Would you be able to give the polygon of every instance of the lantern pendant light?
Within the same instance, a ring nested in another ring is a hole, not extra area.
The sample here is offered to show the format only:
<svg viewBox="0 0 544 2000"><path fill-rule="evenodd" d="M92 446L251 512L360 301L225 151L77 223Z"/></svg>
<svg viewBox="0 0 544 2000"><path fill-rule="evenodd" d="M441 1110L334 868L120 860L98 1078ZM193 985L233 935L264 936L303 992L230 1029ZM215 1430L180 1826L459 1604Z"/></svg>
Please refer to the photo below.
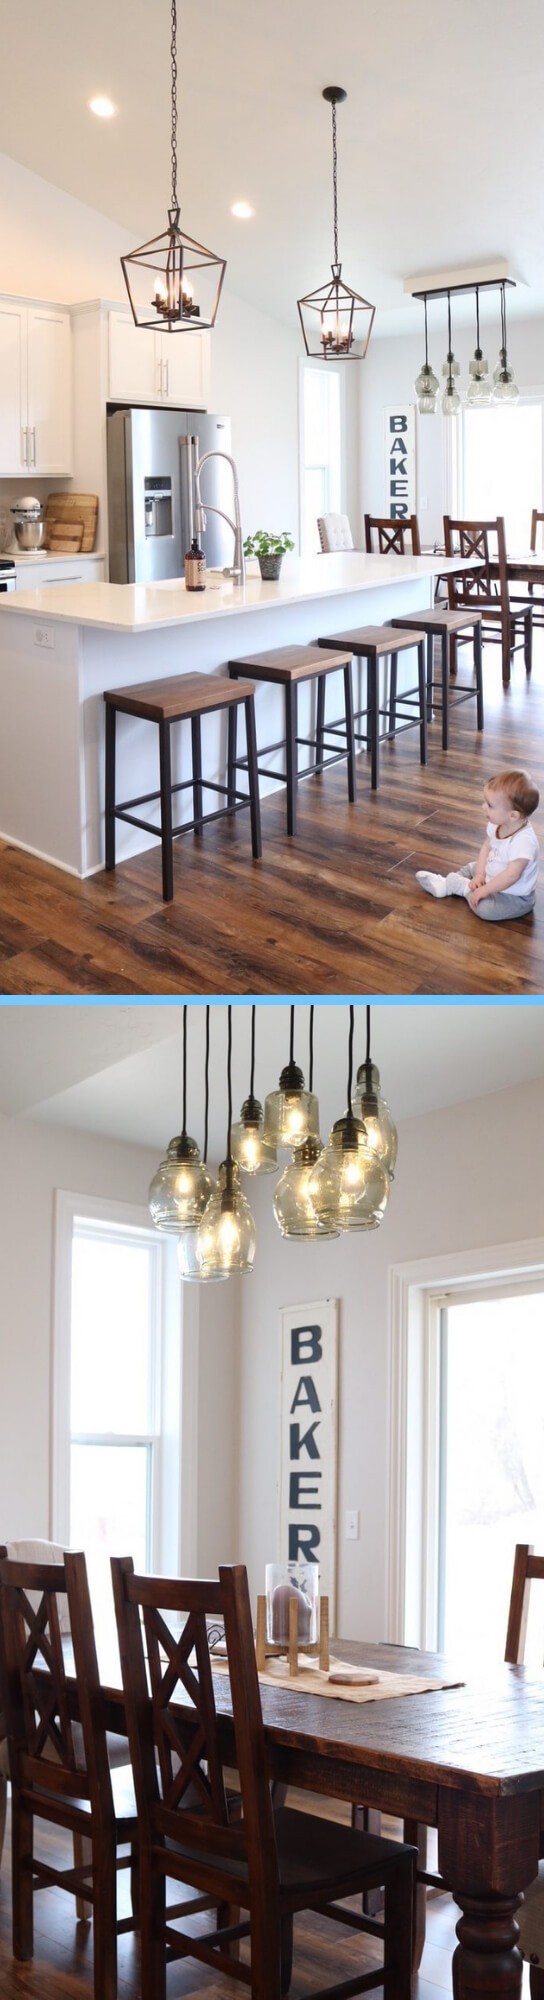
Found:
<svg viewBox="0 0 544 2000"><path fill-rule="evenodd" d="M429 362L428 352L427 298L425 294L424 299L425 333L425 361L415 382L415 392L418 397L418 408L420 414L435 414L439 392L439 382Z"/></svg>
<svg viewBox="0 0 544 2000"><path fill-rule="evenodd" d="M178 1266L181 1278L186 1282L203 1282L203 1275L197 1255L197 1225L189 1229L185 1229L178 1240L177 1249ZM210 1040L210 1007L207 1003L206 1010L204 1093L205 1095L204 1130L203 1159L207 1165L208 1145L209 1102L209 1062ZM220 1270L207 1272L205 1275L208 1280L221 1280L226 1278L227 1273ZM214 1189L214 1183L210 1176L210 1194Z"/></svg>
<svg viewBox="0 0 544 2000"><path fill-rule="evenodd" d="M319 1136L309 1135L301 1145L295 1146L292 1161L284 1171L276 1187L273 1204L276 1220L283 1236L292 1239L330 1238L339 1235L339 1226L318 1217L313 1202L315 1166L323 1151L323 1145ZM314 1005L310 1009L309 1089L312 1093L313 1075L313 1051Z"/></svg>
<svg viewBox="0 0 544 2000"><path fill-rule="evenodd" d="M488 362L484 359L480 344L479 307L479 285L475 286L476 305L476 347L474 355L469 365L469 370L471 378L467 394L467 403L472 407L484 407L490 403L492 394L491 383L487 380L488 372Z"/></svg>
<svg viewBox="0 0 544 2000"><path fill-rule="evenodd" d="M277 1155L275 1146L264 1135L262 1106L254 1094L255 1050L255 1027L256 1007L252 1004L251 1031L251 1066L249 1095L242 1105L239 1122L233 1126L231 1137L232 1154L242 1171L252 1175L277 1171Z"/></svg>
<svg viewBox="0 0 544 2000"><path fill-rule="evenodd" d="M319 1108L317 1100L312 1091L305 1091L303 1074L294 1060L294 1025L295 1009L292 1004L290 1011L290 1055L289 1062L280 1074L278 1090L270 1093L266 1096L264 1127L265 1138L275 1146L291 1148L300 1145L310 1136L319 1137Z"/></svg>
<svg viewBox="0 0 544 2000"><path fill-rule="evenodd" d="M171 0L171 205L168 210L168 226L163 232L120 259L136 327L149 329L164 328L168 333L210 329L215 322L227 262L181 230L177 182L177 0Z"/></svg>
<svg viewBox="0 0 544 2000"><path fill-rule="evenodd" d="M386 1209L391 1177L369 1144L364 1123L353 1115L351 1100L353 1064L354 1007L350 1006L347 1113L333 1125L328 1142L315 1168L312 1198L317 1215L327 1223L335 1223L341 1231L367 1230L378 1226Z"/></svg>
<svg viewBox="0 0 544 2000"><path fill-rule="evenodd" d="M461 407L461 398L455 386L455 377L460 376L460 367L454 356L452 349L451 322L451 298L449 289L447 294L448 304L448 351L446 361L443 365L442 372L446 379L446 384L442 399L442 410L445 415L456 415Z"/></svg>
<svg viewBox="0 0 544 2000"><path fill-rule="evenodd" d="M227 1064L228 1116L226 1160L218 1189L212 1195L198 1227L196 1250L202 1276L207 1277L251 1270L254 1262L256 1239L255 1226L249 1205L240 1188L238 1167L232 1156L231 1143L232 1119L232 1008L229 1004L227 1011L228 1023Z"/></svg>
<svg viewBox="0 0 544 2000"><path fill-rule="evenodd" d="M506 303L505 286L502 282L501 287L501 346L499 362L494 372L494 400L503 402L516 403L519 397L519 390L515 382L513 369L508 365L506 321Z"/></svg>
<svg viewBox="0 0 544 2000"><path fill-rule="evenodd" d="M334 258L331 268L333 277L316 290L298 300L298 310L307 354L326 360L365 359L376 309L342 280L342 268L338 252L337 142L336 129L336 105L346 100L347 92L339 86L329 86L323 90L322 97L332 106L334 245Z"/></svg>
<svg viewBox="0 0 544 2000"><path fill-rule="evenodd" d="M367 1145L385 1167L391 1180L394 1175L398 1145L398 1134L388 1105L380 1090L380 1072L370 1057L370 1005L366 1006L367 1039L365 1060L357 1069L357 1080L351 1098L351 1104L355 1116L364 1122Z"/></svg>
<svg viewBox="0 0 544 2000"><path fill-rule="evenodd" d="M213 1189L213 1183L201 1158L196 1141L187 1134L186 1124L187 1074L187 1005L183 1005L183 1123L181 1135L170 1140L166 1155L152 1181L149 1191L149 1207L155 1227L161 1231L178 1235L185 1230L196 1226L206 1207Z"/></svg>

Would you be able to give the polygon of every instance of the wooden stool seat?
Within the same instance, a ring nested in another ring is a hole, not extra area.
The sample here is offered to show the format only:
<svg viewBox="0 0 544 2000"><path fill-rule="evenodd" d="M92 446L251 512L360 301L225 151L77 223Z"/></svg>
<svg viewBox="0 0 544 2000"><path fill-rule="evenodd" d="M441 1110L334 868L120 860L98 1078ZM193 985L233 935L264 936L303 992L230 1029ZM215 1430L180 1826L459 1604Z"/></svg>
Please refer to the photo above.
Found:
<svg viewBox="0 0 544 2000"><path fill-rule="evenodd" d="M309 775L318 775L331 764L345 758L347 762L349 801L355 800L355 747L351 669L352 652L348 645L331 645L330 658L326 658L319 643L283 646L228 662L228 672L239 684L238 675L249 673L252 679L283 687L285 700L285 735L276 742L259 747L257 768L260 773L286 784L288 835L294 835L296 828L296 797L298 778ZM345 747L340 749L337 741L327 743L324 738L335 733L337 725L325 724L326 676L339 670L344 674L344 709L343 728ZM298 684L317 679L316 736L298 736ZM246 758L237 757L236 710L229 719L229 780L234 785L235 769L246 767ZM279 772L262 763L261 758L284 748L286 755L286 770ZM314 752L314 762L302 770L298 764L298 745L302 745Z"/></svg>
<svg viewBox="0 0 544 2000"><path fill-rule="evenodd" d="M354 710L354 722L364 719L367 726L364 734L355 730L355 738L371 748L371 788L376 791L379 781L379 743L385 737L390 740L405 729L418 726L420 734L420 762L425 765L427 758L425 675L425 632L421 629L411 629L403 633L391 622L387 625L363 627L321 637L317 643L324 649L349 647L351 655L365 660L367 669L367 708ZM409 689L397 694L397 655L415 647L418 654L418 689ZM389 702L387 710L379 708L379 661L390 657L391 669ZM388 728L380 735L379 721L381 715L387 718ZM342 731L341 720L329 728Z"/></svg>
<svg viewBox="0 0 544 2000"><path fill-rule="evenodd" d="M105 870L115 868L115 820L121 819L146 831L161 839L163 899L173 899L173 839L186 832L202 833L203 826L229 812L250 808L253 857L259 859L262 851L256 749L253 682L244 679L235 684L228 678L196 673L188 674L106 691L105 830ZM116 719L118 711L156 724L159 731L160 790L117 803L115 797ZM229 716L229 744L231 715L243 704L245 712L247 744L247 793L235 789L230 772L227 785L202 776L201 717L225 708ZM171 783L171 725L186 720L191 722L192 777ZM175 827L172 823L172 794L192 788L194 818ZM136 815L131 809L160 800L160 823L158 827ZM216 812L203 813L203 791L224 796L225 802Z"/></svg>
<svg viewBox="0 0 544 2000"><path fill-rule="evenodd" d="M482 612L471 606L452 608L436 605L425 613L403 614L391 622L399 630L412 631L416 625L427 634L427 717L431 720L434 706L442 710L442 748L448 749L450 708L476 698L478 732L484 728L482 661ZM472 687L457 686L453 696L450 686L449 661L450 672L457 673L457 638L464 632L472 631L475 683ZM441 640L441 676L438 685L441 691L441 703L435 700L434 661L434 637Z"/></svg>

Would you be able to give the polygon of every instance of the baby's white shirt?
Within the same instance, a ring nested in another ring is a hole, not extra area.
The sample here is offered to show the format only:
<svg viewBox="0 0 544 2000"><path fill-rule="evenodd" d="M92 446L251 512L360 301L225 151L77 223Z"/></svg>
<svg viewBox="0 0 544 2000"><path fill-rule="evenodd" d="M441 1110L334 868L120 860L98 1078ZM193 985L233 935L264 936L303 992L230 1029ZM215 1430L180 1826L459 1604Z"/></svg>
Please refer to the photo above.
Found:
<svg viewBox="0 0 544 2000"><path fill-rule="evenodd" d="M528 897L533 894L537 880L539 857L539 843L530 820L511 835L500 839L497 835L497 829L491 822L486 825L486 836L490 845L490 851L486 862L485 873L486 883L490 883L513 861L525 860L527 864L518 879L507 887L502 893Z"/></svg>

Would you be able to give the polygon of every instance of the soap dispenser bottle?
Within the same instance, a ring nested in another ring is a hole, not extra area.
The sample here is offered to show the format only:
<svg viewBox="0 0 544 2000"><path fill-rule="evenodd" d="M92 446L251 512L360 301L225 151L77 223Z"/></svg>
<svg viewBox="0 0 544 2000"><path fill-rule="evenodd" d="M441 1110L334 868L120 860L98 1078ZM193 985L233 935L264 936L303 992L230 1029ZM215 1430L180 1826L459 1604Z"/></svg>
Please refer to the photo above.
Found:
<svg viewBox="0 0 544 2000"><path fill-rule="evenodd" d="M205 555L199 544L196 534L192 539L190 548L185 557L185 584L187 590L202 590L206 588L206 560Z"/></svg>

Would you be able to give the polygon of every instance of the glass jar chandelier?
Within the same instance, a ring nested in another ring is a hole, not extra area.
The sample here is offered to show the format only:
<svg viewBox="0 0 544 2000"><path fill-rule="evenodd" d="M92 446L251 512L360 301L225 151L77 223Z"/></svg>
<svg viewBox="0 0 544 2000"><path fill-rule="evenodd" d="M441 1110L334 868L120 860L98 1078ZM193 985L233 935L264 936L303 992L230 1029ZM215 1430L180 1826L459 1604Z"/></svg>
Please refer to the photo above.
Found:
<svg viewBox="0 0 544 2000"><path fill-rule="evenodd" d="M452 348L451 309L451 297L449 290L447 294L448 306L448 350L446 360L441 371L445 379L445 387L442 399L442 410L444 415L456 415L461 407L461 398L455 386L455 378L460 376L460 365L456 360Z"/></svg>
<svg viewBox="0 0 544 2000"><path fill-rule="evenodd" d="M467 402L470 407L484 407L490 403L492 391L490 382L488 378L488 361L484 359L480 343L479 302L479 286L476 284L476 346L474 355L469 364L470 381L467 393Z"/></svg>
<svg viewBox="0 0 544 2000"><path fill-rule="evenodd" d="M369 1142L364 1122L354 1115L352 1104L354 1009L350 1006L347 1096L347 1111L332 1127L328 1142L315 1168L312 1200L317 1216L328 1225L335 1224L341 1232L372 1229L378 1226L385 1212L390 1189L390 1176L385 1165Z"/></svg>
<svg viewBox="0 0 544 2000"><path fill-rule="evenodd" d="M213 1269L202 1271L197 1252L197 1242L198 1222L192 1228L184 1230L178 1240L177 1249L178 1266L181 1278L186 1282L197 1282L226 1280L227 1271ZM204 1089L205 1108L204 1113L204 1129L203 1160L207 1165L209 1114L209 1067L210 1045L210 1008L208 1003L206 1009ZM209 1176L210 1194L214 1191L214 1180Z"/></svg>
<svg viewBox="0 0 544 2000"><path fill-rule="evenodd" d="M442 370L445 382L441 405L444 416L456 416L461 408L461 398L457 385L461 370L452 349L451 312L451 293L474 293L476 316L476 347L469 365L469 383L467 391L467 405L472 408L488 407L492 400L513 404L518 400L519 392L508 358L506 320L506 287L515 281L508 279L484 278L473 282L415 292L413 296L423 302L425 319L425 361L415 382L415 389L420 415L435 414L439 386L428 359L427 307L429 299L447 298L448 320L448 351ZM490 382L488 364L483 354L480 339L480 291L498 289L501 295L501 343L499 361Z"/></svg>
<svg viewBox="0 0 544 2000"><path fill-rule="evenodd" d="M494 387L493 394L494 400L506 403L517 403L519 396L519 391L514 378L514 373L508 362L506 319L506 290L504 282L501 286L501 345L499 361L493 375Z"/></svg>
<svg viewBox="0 0 544 2000"><path fill-rule="evenodd" d="M251 1175L277 1171L277 1155L275 1144L265 1136L262 1106L254 1093L255 1061L255 1029L256 1007L252 1004L251 1033L251 1059L249 1095L242 1104L239 1122L233 1126L231 1137L232 1154L242 1171Z"/></svg>
<svg viewBox="0 0 544 2000"><path fill-rule="evenodd" d="M294 1031L295 1009L293 1004L290 1009L290 1050L289 1061L280 1074L278 1090L268 1094L265 1101L264 1133L267 1140L277 1147L290 1149L301 1144L311 1136L319 1139L319 1108L317 1099L311 1090L305 1091L303 1074L294 1060Z"/></svg>
<svg viewBox="0 0 544 2000"><path fill-rule="evenodd" d="M292 1162L285 1169L277 1185L274 1197L274 1214L282 1235L287 1238L309 1240L334 1237L340 1233L335 1221L328 1222L319 1216L315 1208L314 1193L316 1189L315 1172L316 1165L323 1152L323 1143L319 1136L312 1133L301 1144L295 1145ZM309 1091L312 1095L313 1077L314 1005L310 1006L309 1048Z"/></svg>
<svg viewBox="0 0 544 2000"><path fill-rule="evenodd" d="M213 1188L213 1182L201 1158L197 1143L186 1131L187 1083L187 1004L183 1005L183 1064L182 1133L169 1142L166 1156L157 1170L149 1188L149 1207L155 1227L161 1231L177 1235L196 1226L206 1207Z"/></svg>
<svg viewBox="0 0 544 2000"><path fill-rule="evenodd" d="M366 1006L367 1035L365 1060L357 1070L357 1079L351 1098L351 1103L354 1115L364 1123L367 1145L386 1169L391 1180L394 1176L398 1146L398 1134L388 1105L380 1090L380 1071L370 1058L370 1005Z"/></svg>
<svg viewBox="0 0 544 2000"><path fill-rule="evenodd" d="M232 1120L232 1008L229 1004L227 1011L227 1092L228 1098L227 1153L220 1184L211 1196L200 1222L197 1234L196 1251L202 1277L227 1276L234 1272L251 1271L254 1262L256 1242L255 1225L249 1204L241 1190L239 1169L233 1157L231 1146Z"/></svg>
<svg viewBox="0 0 544 2000"><path fill-rule="evenodd" d="M424 303L425 331L425 360L415 383L415 391L418 398L418 407L420 415L435 414L439 392L439 382L429 362L428 345L427 300L425 296Z"/></svg>
<svg viewBox="0 0 544 2000"><path fill-rule="evenodd" d="M177 0L171 0L171 204L168 210L168 223L165 231L120 258L134 321L137 327L150 329L161 328L170 333L210 329L215 323L227 262L181 230L177 180L177 142L178 120L177 93Z"/></svg>
<svg viewBox="0 0 544 2000"><path fill-rule="evenodd" d="M366 356L376 308L343 281L338 242L337 140L336 109L338 103L345 101L347 94L340 86L328 86L322 92L323 97L331 106L332 114L334 252L330 280L297 301L297 305L307 354L323 360L361 360Z"/></svg>

